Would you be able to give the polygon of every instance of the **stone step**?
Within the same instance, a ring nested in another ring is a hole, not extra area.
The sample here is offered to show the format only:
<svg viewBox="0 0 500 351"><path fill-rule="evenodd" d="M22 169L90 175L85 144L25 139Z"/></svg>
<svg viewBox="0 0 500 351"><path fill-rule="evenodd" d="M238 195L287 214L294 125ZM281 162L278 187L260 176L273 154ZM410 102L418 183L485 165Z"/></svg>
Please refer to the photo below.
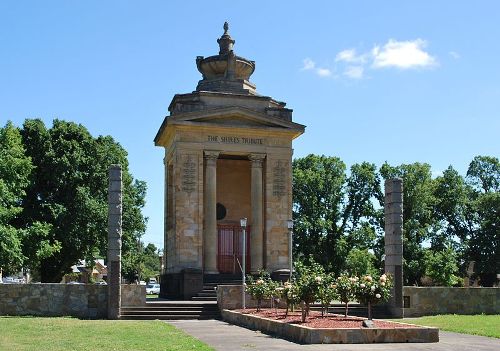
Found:
<svg viewBox="0 0 500 351"><path fill-rule="evenodd" d="M164 300L162 301L150 301L146 302L146 306L162 306L166 307L171 306L193 306L202 305L206 306L210 305L217 306L217 302L204 302L188 300L181 301L177 300Z"/></svg>
<svg viewBox="0 0 500 351"><path fill-rule="evenodd" d="M217 298L216 296L193 296L192 299L192 301L215 301L216 303Z"/></svg>
<svg viewBox="0 0 500 351"><path fill-rule="evenodd" d="M195 315L193 316L200 315L211 315L218 314L218 310L140 310L126 311L122 310L121 313L123 315Z"/></svg>
<svg viewBox="0 0 500 351"><path fill-rule="evenodd" d="M120 319L129 320L196 320L217 319L221 318L219 314L215 315L163 315L152 314L148 315L122 315Z"/></svg>
<svg viewBox="0 0 500 351"><path fill-rule="evenodd" d="M218 311L218 307L208 307L198 306L200 307L193 306L189 307L183 306L173 306L169 307L150 307L148 308L140 307L122 308L121 311L124 312L147 311L167 312L172 311L172 312L181 311L207 311L209 312Z"/></svg>
<svg viewBox="0 0 500 351"><path fill-rule="evenodd" d="M147 303L143 306L122 307L121 312L121 319L146 320L152 320L156 319L165 320L183 320L188 319L192 320L205 319L216 319L221 317L216 302L210 301L156 301Z"/></svg>

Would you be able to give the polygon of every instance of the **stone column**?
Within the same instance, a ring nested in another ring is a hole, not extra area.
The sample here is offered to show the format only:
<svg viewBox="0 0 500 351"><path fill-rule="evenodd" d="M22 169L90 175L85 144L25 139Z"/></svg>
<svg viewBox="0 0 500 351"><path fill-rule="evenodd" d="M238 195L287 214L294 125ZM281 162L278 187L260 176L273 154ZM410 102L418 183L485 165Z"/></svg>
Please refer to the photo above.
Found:
<svg viewBox="0 0 500 351"><path fill-rule="evenodd" d="M162 278L166 272L167 266L166 262L167 256L168 229L168 225L167 221L172 220L169 218L167 218L168 208L168 197L173 195L168 193L168 165L167 156L165 155L163 160L164 168L164 253L163 253L161 265L163 268L161 271Z"/></svg>
<svg viewBox="0 0 500 351"><path fill-rule="evenodd" d="M394 280L394 286L391 293L391 298L388 303L390 312L394 317L403 317L403 186L402 179L398 178L385 180L385 204L384 208L385 216L385 271L393 276Z"/></svg>
<svg viewBox="0 0 500 351"><path fill-rule="evenodd" d="M256 273L258 270L263 268L263 256L264 252L263 245L263 177L262 168L265 155L259 154L251 154L249 158L251 162L251 212L252 214L250 240L251 270L252 273Z"/></svg>
<svg viewBox="0 0 500 351"><path fill-rule="evenodd" d="M120 319L121 294L121 247L122 225L122 174L121 165L111 165L109 169L108 215L108 240L107 263L108 311L108 319Z"/></svg>
<svg viewBox="0 0 500 351"><path fill-rule="evenodd" d="M218 241L217 234L216 205L216 172L217 160L219 155L219 151L205 151L204 154L206 164L204 186L204 238L203 242L204 252L204 274L217 274L217 245Z"/></svg>

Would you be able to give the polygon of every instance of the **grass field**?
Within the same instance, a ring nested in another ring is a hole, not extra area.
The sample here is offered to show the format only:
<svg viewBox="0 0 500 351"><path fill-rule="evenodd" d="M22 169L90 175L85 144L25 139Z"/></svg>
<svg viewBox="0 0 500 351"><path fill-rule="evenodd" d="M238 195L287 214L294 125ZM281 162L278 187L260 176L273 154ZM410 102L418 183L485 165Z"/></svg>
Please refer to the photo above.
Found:
<svg viewBox="0 0 500 351"><path fill-rule="evenodd" d="M500 338L500 315L439 315L435 316L430 316L415 318L406 318L397 321L414 324L437 327L443 330L466 334L479 335Z"/></svg>
<svg viewBox="0 0 500 351"><path fill-rule="evenodd" d="M33 351L37 350L54 351L95 351L100 350L115 351L144 351L187 350L214 350L208 346L170 325L159 321L119 321L97 320L82 320L71 318L2 317L0 318L0 350L19 351Z"/></svg>

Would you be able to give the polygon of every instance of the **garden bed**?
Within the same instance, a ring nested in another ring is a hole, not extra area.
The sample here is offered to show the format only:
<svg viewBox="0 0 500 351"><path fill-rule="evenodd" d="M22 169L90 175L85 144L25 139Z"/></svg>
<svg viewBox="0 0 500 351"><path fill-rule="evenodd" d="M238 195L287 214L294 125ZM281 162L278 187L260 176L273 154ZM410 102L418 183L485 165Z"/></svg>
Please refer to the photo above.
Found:
<svg viewBox="0 0 500 351"><path fill-rule="evenodd" d="M364 318L354 317L346 317L338 315L329 315L322 318L319 312L312 311L304 324L301 320L300 312L290 313L286 318L283 310L263 309L258 312L254 309L244 310L222 310L222 318L227 322L281 337L295 342L307 344L338 343L404 343L439 342L439 330L435 328L418 326L409 324L378 320L373 320L375 328L368 328L361 326Z"/></svg>

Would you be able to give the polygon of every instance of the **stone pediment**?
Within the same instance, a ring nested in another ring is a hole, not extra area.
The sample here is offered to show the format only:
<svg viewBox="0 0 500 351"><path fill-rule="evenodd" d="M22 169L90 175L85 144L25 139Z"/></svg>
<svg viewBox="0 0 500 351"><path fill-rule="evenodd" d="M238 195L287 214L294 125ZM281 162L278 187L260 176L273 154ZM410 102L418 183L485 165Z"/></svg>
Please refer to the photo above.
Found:
<svg viewBox="0 0 500 351"><path fill-rule="evenodd" d="M216 108L193 112L184 113L166 117L159 131L155 138L155 143L158 145L162 136L170 127L181 126L189 126L193 128L202 127L208 128L213 127L260 129L272 130L292 133L294 138L304 132L305 126L279 117L270 116L244 107L226 107L222 108Z"/></svg>
<svg viewBox="0 0 500 351"><path fill-rule="evenodd" d="M182 124L186 123L191 124L200 124L217 125L241 127L249 127L280 128L296 130L304 130L304 126L300 124L296 123L277 117L270 116L244 107L227 107L223 108L216 108L199 112L187 113L180 115L171 116L167 118L167 124Z"/></svg>

